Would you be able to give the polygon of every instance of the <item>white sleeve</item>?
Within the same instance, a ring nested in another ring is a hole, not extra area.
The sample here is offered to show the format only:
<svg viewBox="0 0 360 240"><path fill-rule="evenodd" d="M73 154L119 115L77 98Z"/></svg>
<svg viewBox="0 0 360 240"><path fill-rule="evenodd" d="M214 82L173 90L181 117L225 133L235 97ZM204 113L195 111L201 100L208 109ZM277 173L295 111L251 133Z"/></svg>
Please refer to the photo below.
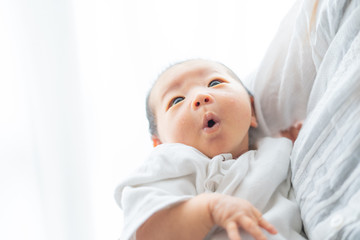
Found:
<svg viewBox="0 0 360 240"><path fill-rule="evenodd" d="M156 148L140 168L118 186L115 192L115 199L119 206L123 209L124 217L124 224L121 239L130 239L135 237L136 230L152 215L156 212L172 205L189 199L196 195L199 188L199 183L203 182L206 168L202 164L207 164L208 158L193 148L180 144L162 144Z"/></svg>
<svg viewBox="0 0 360 240"><path fill-rule="evenodd" d="M276 35L269 47L257 71L253 73L248 81L250 91L255 95L255 103L256 115L259 123L259 127L256 131L259 137L276 135L280 130L288 128L294 121L304 119L306 115L309 96L316 76L316 68L312 52L310 37L310 27L311 15L316 1L297 1L282 22Z"/></svg>

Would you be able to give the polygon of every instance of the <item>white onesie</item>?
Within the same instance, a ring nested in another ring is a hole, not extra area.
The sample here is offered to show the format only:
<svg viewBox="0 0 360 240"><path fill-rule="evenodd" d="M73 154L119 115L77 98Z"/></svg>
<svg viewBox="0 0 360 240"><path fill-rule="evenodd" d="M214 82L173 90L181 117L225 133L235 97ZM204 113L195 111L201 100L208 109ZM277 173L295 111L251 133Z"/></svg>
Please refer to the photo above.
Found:
<svg viewBox="0 0 360 240"><path fill-rule="evenodd" d="M115 197L117 202L124 212L124 225L121 239L135 239L136 230L153 214L162 209L191 198L199 194L207 192L215 192L238 197L248 200L262 213L264 218L276 227L279 233L275 235L266 234L269 239L305 239L301 234L302 224L298 207L293 196L290 180L290 156L292 145L290 140L283 138L264 138L259 143L258 150L248 151L236 159L232 159L232 154L221 154L210 159L195 148L181 144L162 144L155 148L149 157L140 168L117 187ZM228 239L225 230L215 226L205 239ZM253 239L246 232L241 231L241 239Z"/></svg>

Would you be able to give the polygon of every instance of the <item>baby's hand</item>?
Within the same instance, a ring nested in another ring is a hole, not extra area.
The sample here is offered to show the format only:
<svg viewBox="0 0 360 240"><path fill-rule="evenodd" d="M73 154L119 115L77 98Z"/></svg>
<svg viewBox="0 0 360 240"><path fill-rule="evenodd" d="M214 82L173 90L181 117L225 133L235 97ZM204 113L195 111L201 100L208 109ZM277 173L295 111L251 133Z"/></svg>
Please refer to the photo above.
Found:
<svg viewBox="0 0 360 240"><path fill-rule="evenodd" d="M263 218L261 213L250 203L243 199L226 195L216 194L216 197L210 202L209 207L210 212L212 217L213 223L218 225L224 228L227 232L228 236L230 240L241 240L239 232L239 227L241 227L246 231L252 235L256 240L265 240L266 237L261 230L261 227L272 234L278 233L274 226L273 226Z"/></svg>

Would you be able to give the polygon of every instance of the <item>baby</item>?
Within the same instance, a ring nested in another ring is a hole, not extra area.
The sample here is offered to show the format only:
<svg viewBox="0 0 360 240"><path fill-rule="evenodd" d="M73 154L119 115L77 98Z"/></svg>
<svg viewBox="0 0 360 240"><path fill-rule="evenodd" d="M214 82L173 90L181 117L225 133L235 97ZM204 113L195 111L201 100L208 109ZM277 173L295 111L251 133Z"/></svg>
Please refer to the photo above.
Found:
<svg viewBox="0 0 360 240"><path fill-rule="evenodd" d="M116 191L116 200L124 212L125 222L122 239L252 239L251 236L256 239L303 239L301 218L292 192L289 174L289 160L292 144L288 138L265 138L259 141L257 150L252 150L249 146L249 129L257 127L254 105L254 98L248 92L234 73L224 65L216 62L196 59L183 62L174 65L161 74L149 94L147 100L147 111L152 139L155 147L150 156L136 172L121 183ZM300 128L295 126L282 134L294 141Z"/></svg>

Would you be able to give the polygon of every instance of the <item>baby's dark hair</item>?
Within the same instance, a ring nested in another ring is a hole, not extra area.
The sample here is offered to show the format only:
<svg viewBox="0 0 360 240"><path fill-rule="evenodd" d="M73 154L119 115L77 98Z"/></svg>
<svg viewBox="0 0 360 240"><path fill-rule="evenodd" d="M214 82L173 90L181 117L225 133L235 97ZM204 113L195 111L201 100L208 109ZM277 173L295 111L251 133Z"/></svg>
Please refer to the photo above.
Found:
<svg viewBox="0 0 360 240"><path fill-rule="evenodd" d="M149 126L149 131L152 137L153 136L158 136L158 133L156 121L156 117L151 107L149 102L152 90L158 80L162 75L163 74L175 66L178 65L191 61L198 60L202 60L204 59L191 59L189 60L182 61L171 65L168 67L163 71L161 73L153 84L148 93L146 99L146 115L148 120ZM210 62L213 62L222 66L223 66L230 76L239 81L244 87L247 91L249 95L249 96L253 96L251 92L246 88L240 79L232 70L222 63L214 61L208 60L204 60Z"/></svg>

